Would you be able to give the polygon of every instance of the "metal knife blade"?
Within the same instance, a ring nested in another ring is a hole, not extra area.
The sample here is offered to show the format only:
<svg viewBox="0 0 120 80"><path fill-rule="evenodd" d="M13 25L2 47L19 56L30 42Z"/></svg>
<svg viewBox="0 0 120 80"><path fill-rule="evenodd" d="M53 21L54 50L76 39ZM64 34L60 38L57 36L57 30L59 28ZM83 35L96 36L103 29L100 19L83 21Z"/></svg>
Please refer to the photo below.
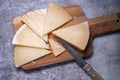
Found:
<svg viewBox="0 0 120 80"><path fill-rule="evenodd" d="M83 58L81 57L80 56L69 44L64 41L60 39L59 40L65 49L74 57L76 61L82 69L87 63L86 64L85 60L81 59Z"/></svg>
<svg viewBox="0 0 120 80"><path fill-rule="evenodd" d="M82 58L77 52L74 48L73 48L66 42L60 39L58 39L63 46L74 58L80 67L84 69L87 74L88 72L88 76L89 74L93 80L104 80L92 67L91 65L86 63L84 59L82 59Z"/></svg>

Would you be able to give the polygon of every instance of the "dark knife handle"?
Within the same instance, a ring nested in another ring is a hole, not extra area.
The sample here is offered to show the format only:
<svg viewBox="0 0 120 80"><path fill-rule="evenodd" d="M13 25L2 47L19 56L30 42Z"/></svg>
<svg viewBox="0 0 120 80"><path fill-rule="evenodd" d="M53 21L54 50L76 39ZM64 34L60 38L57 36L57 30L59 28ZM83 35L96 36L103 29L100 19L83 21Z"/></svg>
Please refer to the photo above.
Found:
<svg viewBox="0 0 120 80"><path fill-rule="evenodd" d="M83 69L84 69L86 73L88 73L89 76L94 80L104 80L92 67L90 64L86 64Z"/></svg>

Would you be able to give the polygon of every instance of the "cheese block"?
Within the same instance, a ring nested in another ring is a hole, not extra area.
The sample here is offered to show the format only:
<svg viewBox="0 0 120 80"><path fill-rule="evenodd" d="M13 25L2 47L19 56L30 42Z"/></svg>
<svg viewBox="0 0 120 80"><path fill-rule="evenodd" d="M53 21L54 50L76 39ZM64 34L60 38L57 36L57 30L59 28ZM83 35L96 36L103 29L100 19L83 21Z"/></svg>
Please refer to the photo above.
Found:
<svg viewBox="0 0 120 80"><path fill-rule="evenodd" d="M20 27L20 28L16 33L13 39L12 43L16 45L27 46L31 47L44 48L49 49L48 43L47 45L44 40L39 37L28 27L24 24L24 25Z"/></svg>
<svg viewBox="0 0 120 80"><path fill-rule="evenodd" d="M48 40L48 35L47 34L43 36L42 33L43 35L43 30L44 26L45 18L47 10L45 9L38 9L40 10L36 10L29 12L21 17L22 21L26 24L29 26L27 27L30 27L33 31L47 42Z"/></svg>
<svg viewBox="0 0 120 80"><path fill-rule="evenodd" d="M71 15L64 9L61 7L55 4L51 3L50 2L49 6L46 19L45 24L44 32L43 35L48 33L52 31L66 23L72 19Z"/></svg>
<svg viewBox="0 0 120 80"><path fill-rule="evenodd" d="M61 54L65 51L64 47L57 42L51 38L50 40L49 38L49 42L52 49L52 53L53 52L55 56L57 56Z"/></svg>
<svg viewBox="0 0 120 80"><path fill-rule="evenodd" d="M18 67L19 67L27 63L39 58L51 53L51 51L44 49L34 48L19 46L15 46L14 51L14 58L15 66Z"/></svg>
<svg viewBox="0 0 120 80"><path fill-rule="evenodd" d="M66 41L77 48L81 50L84 50L86 47L89 39L89 35L90 35L88 22L87 21L82 23L81 23L68 27L60 29L57 30L53 32L53 34L62 39Z"/></svg>

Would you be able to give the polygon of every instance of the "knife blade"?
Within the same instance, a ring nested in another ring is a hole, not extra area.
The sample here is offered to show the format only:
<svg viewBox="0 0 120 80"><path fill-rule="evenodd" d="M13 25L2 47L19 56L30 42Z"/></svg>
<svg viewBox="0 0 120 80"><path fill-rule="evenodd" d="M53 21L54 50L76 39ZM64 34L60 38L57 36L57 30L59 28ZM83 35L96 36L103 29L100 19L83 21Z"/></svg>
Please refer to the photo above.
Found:
<svg viewBox="0 0 120 80"><path fill-rule="evenodd" d="M65 49L73 56L75 60L82 69L94 80L104 80L92 67L91 65L84 61L86 60L82 59L82 58L73 47L72 47L66 42L61 39L58 38L58 39Z"/></svg>

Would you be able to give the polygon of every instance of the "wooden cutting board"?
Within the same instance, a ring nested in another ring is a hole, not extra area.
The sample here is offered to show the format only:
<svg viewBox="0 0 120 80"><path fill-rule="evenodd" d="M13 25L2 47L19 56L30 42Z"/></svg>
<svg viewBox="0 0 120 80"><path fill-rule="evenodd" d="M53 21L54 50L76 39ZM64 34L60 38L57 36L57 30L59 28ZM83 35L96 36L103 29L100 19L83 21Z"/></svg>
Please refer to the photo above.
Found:
<svg viewBox="0 0 120 80"><path fill-rule="evenodd" d="M88 44L85 50L86 51L81 51L76 49L81 56L84 57L88 57L92 55L93 48L92 45L92 41L94 38L95 37L100 35L104 35L104 34L113 32L120 31L120 14L112 14L104 16L91 19L86 18L82 10L79 6L75 5L70 6L64 8L72 15L74 19L68 23L62 26L65 27L70 27L68 26L73 25L87 20L89 22L90 30L90 36ZM73 58L66 50L65 52L57 57L56 57L52 54L46 56L33 61L26 64L21 67L25 70L27 70L32 69L48 65L61 62L69 60L72 60ZM23 26L23 22L20 19L20 17L16 17L13 22L14 26L15 32L21 27L22 24ZM56 40L56 38L52 35L50 33L49 38L52 38Z"/></svg>

